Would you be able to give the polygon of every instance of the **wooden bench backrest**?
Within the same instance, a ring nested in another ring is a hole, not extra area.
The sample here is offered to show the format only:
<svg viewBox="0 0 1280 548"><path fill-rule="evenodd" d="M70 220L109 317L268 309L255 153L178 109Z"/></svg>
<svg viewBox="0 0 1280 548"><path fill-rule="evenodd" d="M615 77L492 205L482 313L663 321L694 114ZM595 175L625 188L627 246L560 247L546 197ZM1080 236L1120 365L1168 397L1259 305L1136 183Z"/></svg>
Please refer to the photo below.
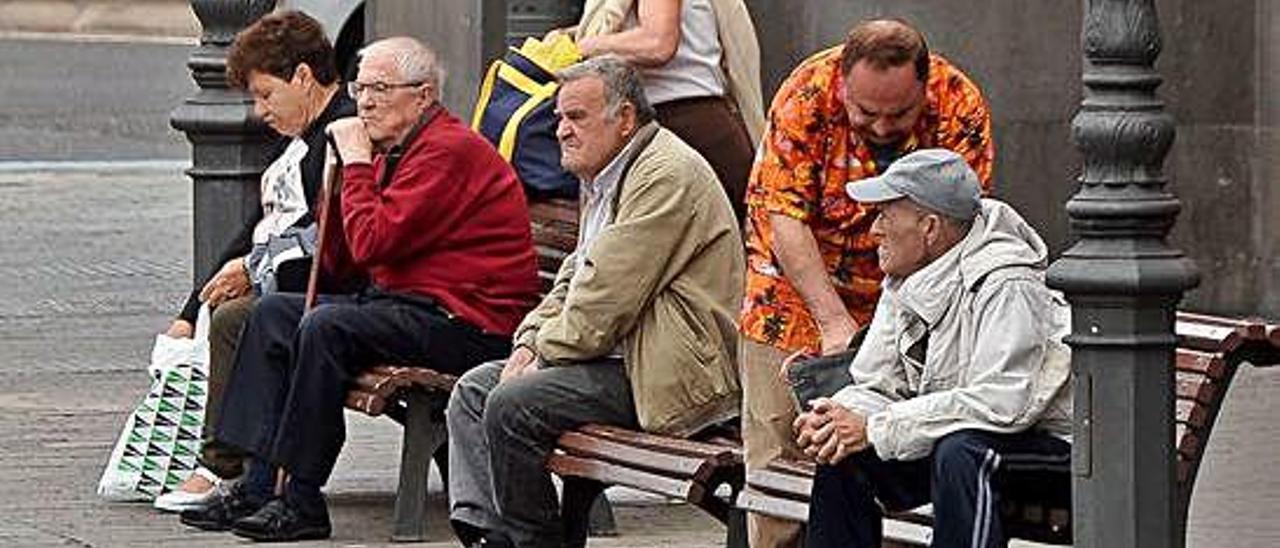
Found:
<svg viewBox="0 0 1280 548"><path fill-rule="evenodd" d="M1260 321L1228 318L1193 313L1179 312L1175 328L1179 341L1176 357L1175 444L1177 454L1177 499L1180 518L1185 522L1195 480L1207 446L1210 434L1227 395L1229 387L1241 363L1250 363L1256 366L1268 366L1280 363L1280 336L1280 327Z"/></svg>
<svg viewBox="0 0 1280 548"><path fill-rule="evenodd" d="M538 270L543 292L548 292L551 288L562 261L576 247L578 223L578 205L576 201L566 199L535 200L529 203L529 210L533 239L538 261Z"/></svg>

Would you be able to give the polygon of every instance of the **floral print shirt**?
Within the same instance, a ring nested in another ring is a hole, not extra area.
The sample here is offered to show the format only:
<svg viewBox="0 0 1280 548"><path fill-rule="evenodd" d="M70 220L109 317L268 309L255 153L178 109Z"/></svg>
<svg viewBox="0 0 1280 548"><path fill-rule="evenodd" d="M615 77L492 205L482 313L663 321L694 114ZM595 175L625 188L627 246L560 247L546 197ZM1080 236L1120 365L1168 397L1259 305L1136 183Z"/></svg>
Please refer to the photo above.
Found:
<svg viewBox="0 0 1280 548"><path fill-rule="evenodd" d="M876 243L868 232L875 216L846 195L845 183L877 175L887 166L877 166L871 146L852 132L839 90L840 64L843 48L838 46L812 56L795 69L776 94L769 112L769 124L749 180L747 195L748 216L746 238L748 266L740 329L747 339L790 352L803 349L815 353L821 349L821 335L800 294L788 281L772 248L771 214L785 215L804 222L812 232L834 288L859 326L868 324L878 299L883 275L878 266ZM985 191L990 189L994 155L989 108L979 89L963 73L940 56L933 55L926 87L926 106L910 136L901 144L901 154L920 148L946 147L963 155L977 173Z"/></svg>

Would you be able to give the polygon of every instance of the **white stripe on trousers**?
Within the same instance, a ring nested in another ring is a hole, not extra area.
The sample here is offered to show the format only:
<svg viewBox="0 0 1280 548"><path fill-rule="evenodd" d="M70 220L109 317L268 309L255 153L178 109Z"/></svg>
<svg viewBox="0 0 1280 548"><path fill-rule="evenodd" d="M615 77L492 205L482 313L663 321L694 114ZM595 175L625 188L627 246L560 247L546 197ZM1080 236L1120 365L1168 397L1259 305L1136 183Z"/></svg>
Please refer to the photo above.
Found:
<svg viewBox="0 0 1280 548"><path fill-rule="evenodd" d="M993 497L991 493L991 478L1000 464L1000 456L992 449L988 448L978 474L978 488L971 547L976 548L983 548L988 544L993 511Z"/></svg>

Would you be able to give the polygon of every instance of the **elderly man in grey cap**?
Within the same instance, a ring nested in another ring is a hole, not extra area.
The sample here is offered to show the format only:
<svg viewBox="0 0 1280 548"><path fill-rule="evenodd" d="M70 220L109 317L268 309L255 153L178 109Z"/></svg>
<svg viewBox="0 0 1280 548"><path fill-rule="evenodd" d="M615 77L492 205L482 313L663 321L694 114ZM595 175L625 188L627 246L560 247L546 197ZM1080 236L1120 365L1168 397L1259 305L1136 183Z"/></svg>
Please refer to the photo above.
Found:
<svg viewBox="0 0 1280 548"><path fill-rule="evenodd" d="M805 402L810 409L795 421L798 445L819 462L810 505L807 547L881 547L882 512L906 510L932 502L935 520L933 546L1006 546L998 504L1007 499L1070 500L1070 349L1060 341L1069 330L1069 307L1043 283L1048 249L1035 231L1007 203L981 198L977 177L961 156L944 149L925 149L903 156L881 176L847 184L851 198L880 210L870 232L878 241L879 264L885 273L882 295L863 343L849 367L851 383L830 396Z"/></svg>

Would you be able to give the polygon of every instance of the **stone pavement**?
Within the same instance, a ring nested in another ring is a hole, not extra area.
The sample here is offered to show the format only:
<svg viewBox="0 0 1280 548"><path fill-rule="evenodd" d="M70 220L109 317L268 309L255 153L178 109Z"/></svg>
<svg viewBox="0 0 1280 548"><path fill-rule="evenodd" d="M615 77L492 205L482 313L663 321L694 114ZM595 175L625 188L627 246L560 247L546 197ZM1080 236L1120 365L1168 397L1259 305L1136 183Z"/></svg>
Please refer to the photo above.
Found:
<svg viewBox="0 0 1280 548"><path fill-rule="evenodd" d="M194 532L143 504L106 503L95 496L96 483L127 414L147 390L146 360L156 332L164 328L190 287L191 211L190 183L178 170L17 172L0 165L0 351L0 546L65 546L98 547L152 545L227 546L244 544L229 535ZM350 443L327 490L331 498L336 537L328 544L346 546L386 546L399 458L399 428L391 421L348 414ZM716 546L723 543L723 527L693 509L623 492L615 492L620 537L591 541L597 547ZM442 526L446 504L438 478L432 484L430 546L457 546Z"/></svg>

